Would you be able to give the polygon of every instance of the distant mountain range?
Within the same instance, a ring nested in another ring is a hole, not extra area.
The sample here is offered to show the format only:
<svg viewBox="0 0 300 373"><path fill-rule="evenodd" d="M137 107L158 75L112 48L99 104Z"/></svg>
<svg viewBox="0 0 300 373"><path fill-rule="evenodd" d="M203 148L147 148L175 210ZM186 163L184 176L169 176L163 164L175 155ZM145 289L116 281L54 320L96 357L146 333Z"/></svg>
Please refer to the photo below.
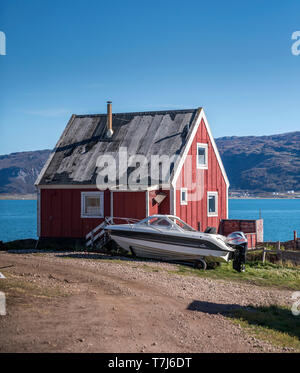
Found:
<svg viewBox="0 0 300 373"><path fill-rule="evenodd" d="M278 135L264 136L254 136L238 137L234 136L218 138L216 142L231 184L231 189L253 192L282 192L290 190L300 191L300 132L292 132ZM34 183L39 173L47 159L51 151L49 150L39 150L35 151L14 153L0 156L0 194L24 194L35 193Z"/></svg>
<svg viewBox="0 0 300 373"><path fill-rule="evenodd" d="M13 153L6 155L0 155L0 194L26 194L35 193L34 183L39 173L47 159L51 151L49 150L41 150L37 151L23 152Z"/></svg>
<svg viewBox="0 0 300 373"><path fill-rule="evenodd" d="M290 190L300 191L300 132L294 132L268 136L226 137L215 139L226 170L228 175L232 190L247 190L253 192L282 192Z"/></svg>

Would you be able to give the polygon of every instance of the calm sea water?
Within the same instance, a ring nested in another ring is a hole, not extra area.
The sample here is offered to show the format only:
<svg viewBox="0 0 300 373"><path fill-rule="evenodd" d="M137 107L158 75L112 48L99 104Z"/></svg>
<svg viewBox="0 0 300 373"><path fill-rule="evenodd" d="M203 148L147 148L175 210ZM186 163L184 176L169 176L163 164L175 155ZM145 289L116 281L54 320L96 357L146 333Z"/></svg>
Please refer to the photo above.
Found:
<svg viewBox="0 0 300 373"><path fill-rule="evenodd" d="M30 238L36 238L37 224L37 200L0 200L0 240L5 242L17 239Z"/></svg>
<svg viewBox="0 0 300 373"><path fill-rule="evenodd" d="M255 219L259 218L259 210L261 211L261 215L264 220L264 240L275 241L279 240L283 241L293 239L293 230L297 230L300 237L300 199L282 199L278 200L270 199L259 199L255 200L245 199L233 199L229 201L229 218L248 219ZM29 200L0 200L0 239L4 242L17 239L28 238L36 238L36 212L37 202Z"/></svg>
<svg viewBox="0 0 300 373"><path fill-rule="evenodd" d="M293 239L293 232L295 229L300 237L300 199L231 199L229 202L229 218L236 219L234 218L243 219L259 219L259 211L261 211L261 216L264 220L264 241L285 241Z"/></svg>

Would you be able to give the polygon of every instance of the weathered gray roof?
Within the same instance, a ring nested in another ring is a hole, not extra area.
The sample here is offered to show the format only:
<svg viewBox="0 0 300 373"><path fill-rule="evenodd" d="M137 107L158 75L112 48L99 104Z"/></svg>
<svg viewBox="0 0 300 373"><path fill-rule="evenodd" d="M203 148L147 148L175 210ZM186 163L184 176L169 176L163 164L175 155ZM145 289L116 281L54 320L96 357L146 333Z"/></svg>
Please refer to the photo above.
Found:
<svg viewBox="0 0 300 373"><path fill-rule="evenodd" d="M141 154L149 158L152 154L170 156L181 153L197 113L197 108L187 110L178 110L147 112L125 113L113 113L113 137L107 138L106 134L107 130L106 126L107 114L91 115L73 115L70 120L35 184L41 185L58 184L69 184L90 185L96 183L96 162L98 157L105 154L113 154L117 158L120 147L126 147L129 155Z"/></svg>

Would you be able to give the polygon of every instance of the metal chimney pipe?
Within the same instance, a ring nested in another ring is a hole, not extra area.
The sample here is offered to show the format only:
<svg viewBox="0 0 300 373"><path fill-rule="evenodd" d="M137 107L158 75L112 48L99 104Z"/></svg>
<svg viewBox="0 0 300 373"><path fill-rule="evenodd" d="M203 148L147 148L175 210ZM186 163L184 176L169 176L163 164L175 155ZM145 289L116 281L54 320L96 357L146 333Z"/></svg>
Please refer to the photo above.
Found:
<svg viewBox="0 0 300 373"><path fill-rule="evenodd" d="M111 101L107 101L107 136L110 137L113 135L112 120L112 103Z"/></svg>

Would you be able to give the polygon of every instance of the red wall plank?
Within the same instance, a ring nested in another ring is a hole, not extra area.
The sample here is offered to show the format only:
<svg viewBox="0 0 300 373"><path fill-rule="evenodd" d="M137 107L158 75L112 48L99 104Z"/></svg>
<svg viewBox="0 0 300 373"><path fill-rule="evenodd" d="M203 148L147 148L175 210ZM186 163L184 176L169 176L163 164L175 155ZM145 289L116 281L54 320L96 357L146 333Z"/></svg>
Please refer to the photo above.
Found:
<svg viewBox="0 0 300 373"><path fill-rule="evenodd" d="M177 181L176 188L176 215L180 217L197 230L199 221L201 224L201 230L205 230L207 226L215 226L218 230L220 219L226 219L227 209L227 201L226 184L219 164L203 120L200 124L197 132L189 150L187 158L183 166ZM203 170L197 169L196 161L197 147L197 143L204 143L208 144L208 170ZM207 217L207 191L214 191L218 192L218 217ZM188 193L190 197L194 193L194 197L185 205L180 205L180 187L188 188ZM198 193L195 196L195 187Z"/></svg>
<svg viewBox="0 0 300 373"><path fill-rule="evenodd" d="M104 220L100 218L81 218L81 191L99 191L96 189L41 189L41 237L70 237L79 238L83 237ZM106 190L104 193L104 214L110 216L110 193Z"/></svg>
<svg viewBox="0 0 300 373"><path fill-rule="evenodd" d="M150 215L159 214L170 214L170 195L169 190L158 190L154 191L149 191L149 217ZM158 193L164 193L166 196L164 200L162 201L160 205L157 204L154 200L154 199Z"/></svg>
<svg viewBox="0 0 300 373"><path fill-rule="evenodd" d="M116 217L123 217L139 219L146 217L146 192L142 191L130 192L123 191L125 192L113 192L113 202L114 210L113 215Z"/></svg>

